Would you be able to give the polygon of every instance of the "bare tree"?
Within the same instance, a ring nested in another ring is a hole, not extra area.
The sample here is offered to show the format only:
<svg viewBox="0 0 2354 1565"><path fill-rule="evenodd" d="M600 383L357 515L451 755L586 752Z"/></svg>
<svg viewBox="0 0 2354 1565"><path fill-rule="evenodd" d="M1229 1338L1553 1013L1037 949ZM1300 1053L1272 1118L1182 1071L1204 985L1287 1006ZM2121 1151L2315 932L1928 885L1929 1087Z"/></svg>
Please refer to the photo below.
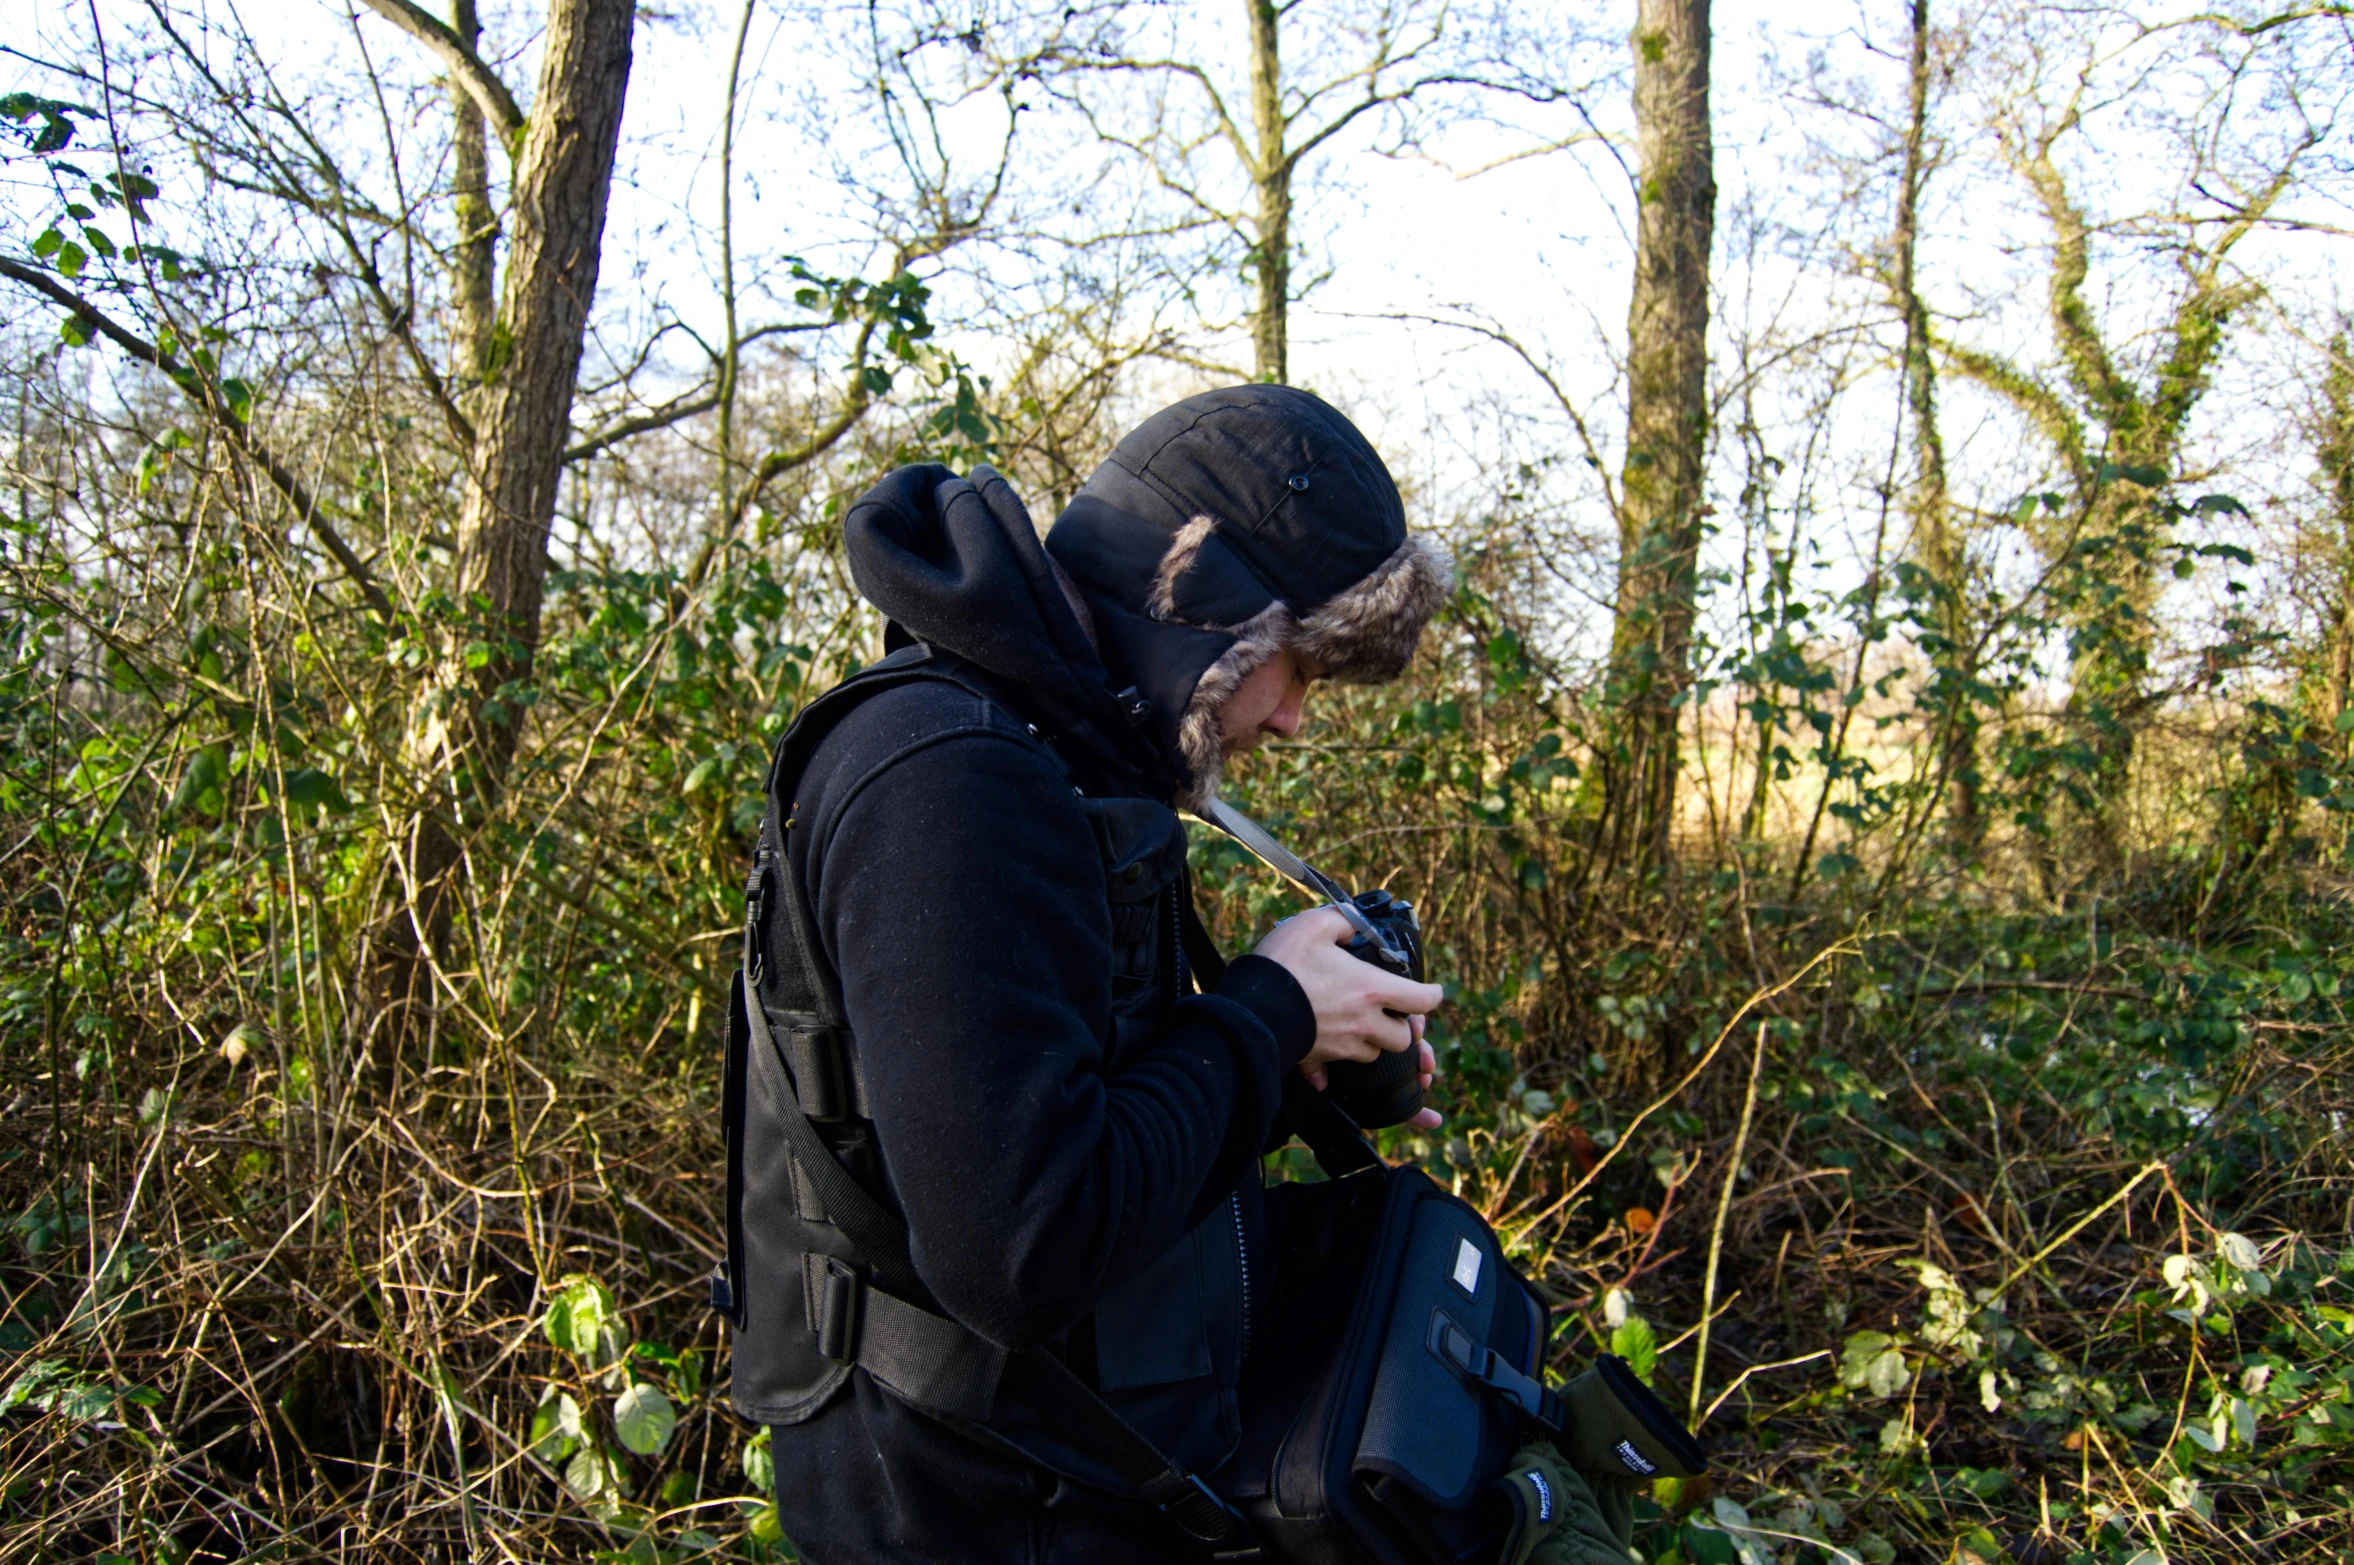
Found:
<svg viewBox="0 0 2354 1565"><path fill-rule="evenodd" d="M1710 113L1710 11L1708 0L1640 0L1633 36L1639 211L1626 366L1628 432L1618 511L1619 555L1610 684L1621 713L1612 815L1621 839L1639 865L1654 869L1666 862L1675 801L1681 707L1688 686L1708 443L1707 350L1709 266L1716 198Z"/></svg>
<svg viewBox="0 0 2354 1565"><path fill-rule="evenodd" d="M2323 530L2320 553L2332 560L2334 590L2324 609L2329 638L2325 657L2323 714L2336 733L2341 756L2354 757L2354 727L2345 716L2354 706L2354 363L2343 327L2330 340L2314 432L2320 484L2328 526Z"/></svg>
<svg viewBox="0 0 2354 1565"><path fill-rule="evenodd" d="M516 145L506 274L488 344L472 339L481 378L458 535L458 600L481 603L486 619L458 644L481 649L453 660L434 697L424 704L409 749L429 787L411 830L404 913L394 919L390 948L399 963L444 946L450 913L446 891L460 858L461 827L496 799L511 759L538 640L548 547L590 307L593 303L631 58L635 0L552 0L535 96ZM478 224L461 228L460 301L472 327L487 257L464 246L488 243ZM458 122L461 226L482 192L465 146L472 125L462 106ZM445 56L464 51L453 67L462 81L473 82L478 59L457 32L445 42L426 33ZM430 19L384 0L378 7L415 32ZM416 997L415 984L402 979L396 992Z"/></svg>
<svg viewBox="0 0 2354 1565"><path fill-rule="evenodd" d="M1452 88L1498 91L1540 101L1566 96L1566 89L1511 62L1536 58L1559 69L1558 44L1526 30L1477 38L1449 4L1402 0L1337 10L1314 27L1298 0L1243 0L1249 38L1241 82L1224 77L1206 53L1153 53L1119 31L1123 5L1092 14L1099 28L1082 43L1075 33L1041 47L1019 65L1075 105L1104 142L1135 155L1179 202L1181 223L1208 232L1226 255L1238 256L1251 281L1250 319L1254 378L1281 383L1291 376L1289 311L1307 289L1296 275L1298 201L1310 162L1359 121L1388 114L1404 142L1416 134L1395 116ZM1155 90L1137 94L1140 78Z"/></svg>
<svg viewBox="0 0 2354 1565"><path fill-rule="evenodd" d="M1945 789L1949 824L1957 843L1974 841L1980 828L1977 758L1977 719L1972 688L1975 670L1973 617L1969 610L1969 555L1948 490L1946 455L1938 417L1936 371L1929 314L1919 289L1920 201L1928 170L1927 135L1931 74L1929 0L1911 0L1906 113L1892 246L1891 293L1903 323L1902 375L1917 470L1908 500L1912 524L1911 551L1931 591L1930 615L1937 645L1930 650L1938 675L1941 736L1936 772Z"/></svg>
<svg viewBox="0 0 2354 1565"><path fill-rule="evenodd" d="M1994 104L1994 127L2009 170L2030 192L2051 239L2045 314L2058 360L2056 377L1989 350L1949 341L1939 344L1950 367L2009 402L2047 442L2069 489L2066 505L2022 508L2021 519L2045 558L2080 557L2093 585L2078 597L2069 712L2083 727L2094 759L2085 783L2096 850L2111 867L2121 850L2115 816L2125 799L2137 733L2152 703L2165 694L2150 683L2166 530L2150 502L2176 476L2193 416L2208 387L2233 317L2262 293L2261 283L2235 269L2233 253L2270 215L2327 127L2289 107L2296 130L2269 148L2255 169L2226 169L2218 161L2233 97L2218 95L2215 123L2186 126L2187 194L2202 198L2188 210L2101 223L2074 192L2061 155L2107 90L2101 79L2145 39L2076 41L2026 29L2014 80ZM2098 295L2090 289L2094 240L2112 233L2158 247L2173 260L2174 282L2161 325L2129 342L2129 326L2103 322ZM2225 80L2253 73L2263 43L2249 40L2220 65Z"/></svg>

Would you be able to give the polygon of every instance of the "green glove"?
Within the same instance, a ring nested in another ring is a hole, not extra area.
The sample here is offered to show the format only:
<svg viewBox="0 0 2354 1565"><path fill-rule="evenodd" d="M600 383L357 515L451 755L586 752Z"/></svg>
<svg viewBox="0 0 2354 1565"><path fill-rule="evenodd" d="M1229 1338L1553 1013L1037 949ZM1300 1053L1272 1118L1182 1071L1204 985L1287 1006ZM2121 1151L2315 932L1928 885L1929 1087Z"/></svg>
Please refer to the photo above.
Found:
<svg viewBox="0 0 2354 1565"><path fill-rule="evenodd" d="M1550 1442L1539 1441L1522 1448L1498 1484L1511 1504L1512 1518L1498 1565L1629 1565L1632 1530L1632 1488L1627 1484L1609 1480L1591 1485Z"/></svg>
<svg viewBox="0 0 2354 1565"><path fill-rule="evenodd" d="M1693 1478L1705 1471L1705 1454L1669 1408L1616 1355L1602 1354L1592 1368L1562 1389L1563 1430L1559 1446L1542 1440L1522 1448L1497 1486L1508 1497L1513 1515L1500 1565L1627 1565L1633 1537L1633 1502L1639 1487L1656 1477Z"/></svg>
<svg viewBox="0 0 2354 1565"><path fill-rule="evenodd" d="M1601 1354L1590 1369L1562 1390L1564 1421L1560 1445L1571 1465L1591 1478L1630 1481L1661 1477L1692 1478L1705 1471L1705 1455L1679 1418L1615 1355Z"/></svg>

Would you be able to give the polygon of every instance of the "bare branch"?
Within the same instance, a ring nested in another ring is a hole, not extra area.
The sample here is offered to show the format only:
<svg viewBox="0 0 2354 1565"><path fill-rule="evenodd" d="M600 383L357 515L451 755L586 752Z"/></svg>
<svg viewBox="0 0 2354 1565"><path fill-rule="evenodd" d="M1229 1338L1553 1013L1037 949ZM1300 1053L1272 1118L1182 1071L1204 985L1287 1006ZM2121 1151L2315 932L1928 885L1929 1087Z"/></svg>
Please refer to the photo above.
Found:
<svg viewBox="0 0 2354 1565"><path fill-rule="evenodd" d="M569 464L595 456L636 435L663 429L716 408L721 399L715 391L692 399L676 399L643 414L624 419L570 447L563 453L563 460Z"/></svg>
<svg viewBox="0 0 2354 1565"><path fill-rule="evenodd" d="M504 144L512 148L524 129L525 117L510 92L489 66L444 23L409 0L364 0L372 11L424 44L439 56L497 129Z"/></svg>
<svg viewBox="0 0 2354 1565"><path fill-rule="evenodd" d="M160 370L199 406L236 452L258 466L295 508L300 519L358 587L372 608L389 620L395 616L394 605L357 554L328 521L318 501L292 472L230 411L227 401L210 377L178 361L110 318L85 296L66 287L39 270L0 257L0 274L29 288L65 308L135 358Z"/></svg>

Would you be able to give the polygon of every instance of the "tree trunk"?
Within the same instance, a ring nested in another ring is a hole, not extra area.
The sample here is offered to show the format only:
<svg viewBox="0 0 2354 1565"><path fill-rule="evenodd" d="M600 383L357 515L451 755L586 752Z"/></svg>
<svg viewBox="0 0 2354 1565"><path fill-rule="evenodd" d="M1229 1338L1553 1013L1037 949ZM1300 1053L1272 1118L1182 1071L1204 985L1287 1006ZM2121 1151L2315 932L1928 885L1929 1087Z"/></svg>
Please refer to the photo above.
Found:
<svg viewBox="0 0 2354 1565"><path fill-rule="evenodd" d="M2348 337L2342 330L2329 344L2330 366L2324 379L2321 438L2317 446L2324 492L2335 527L2334 545L2338 556L2335 613L2325 673L2326 720L2331 724L2336 749L2342 758L2354 758L2354 735L2336 730L2354 699L2354 362L2350 362Z"/></svg>
<svg viewBox="0 0 2354 1565"><path fill-rule="evenodd" d="M1291 214L1293 165L1285 147L1287 128L1282 108L1277 6L1273 0L1245 0L1249 15L1251 42L1250 80L1257 153L1252 173L1257 197L1256 242L1253 257L1257 293L1252 321L1256 379L1264 383L1288 382L1289 223Z"/></svg>
<svg viewBox="0 0 2354 1565"><path fill-rule="evenodd" d="M1978 714L1972 702L1977 672L1968 595L1967 558L1949 500L1928 314L1917 288L1918 206L1922 186L1929 78L1927 0L1912 0L1908 113L1894 234L1896 303L1904 321L1903 379L1918 469L1911 501L1914 558L1934 587L1933 626L1941 645L1934 656L1941 737L1937 765L1945 787L1949 832L1957 847L1975 843L1981 831L1977 759Z"/></svg>
<svg viewBox="0 0 2354 1565"><path fill-rule="evenodd" d="M475 414L476 438L459 525L458 599L485 616L463 639L480 644L471 669L452 669L424 703L410 758L433 787L411 835L407 917L394 920L392 999L423 1000L421 958L448 951L454 874L464 850L458 834L479 823L500 792L524 710L539 634L547 539L558 494L569 416L593 296L631 55L634 0L552 0L537 91L514 164L510 252L499 313L491 332Z"/></svg>
<svg viewBox="0 0 2354 1565"><path fill-rule="evenodd" d="M1688 685L1708 424L1706 388L1709 262L1715 193L1709 101L1710 14L1708 0L1640 0L1634 35L1634 96L1640 165L1635 270L1628 326L1628 438L1619 520L1619 563L1610 693L1620 709L1620 776L1612 812L1639 868L1656 869L1666 862L1676 791L1681 702Z"/></svg>
<svg viewBox="0 0 2354 1565"><path fill-rule="evenodd" d="M453 216L458 239L453 249L453 292L458 312L457 382L461 401L470 401L470 388L479 385L486 372L495 330L494 314L497 216L489 197L486 121L478 100L455 78L449 87L453 108ZM452 28L469 52L479 53L480 27L474 0L452 0Z"/></svg>

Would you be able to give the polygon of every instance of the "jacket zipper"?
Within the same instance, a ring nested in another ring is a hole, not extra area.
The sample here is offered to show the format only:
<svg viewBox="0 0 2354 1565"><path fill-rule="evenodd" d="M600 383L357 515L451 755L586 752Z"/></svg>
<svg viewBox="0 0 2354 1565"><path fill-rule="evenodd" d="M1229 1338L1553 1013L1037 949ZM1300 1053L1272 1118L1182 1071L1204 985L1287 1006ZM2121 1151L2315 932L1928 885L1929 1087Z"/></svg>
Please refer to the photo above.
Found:
<svg viewBox="0 0 2354 1565"><path fill-rule="evenodd" d="M1230 1193L1227 1205L1234 1229L1238 1276L1240 1284L1240 1357L1247 1361L1251 1327L1250 1278L1246 1232L1238 1190ZM1189 979L1188 966L1180 933L1182 912L1179 900L1183 893L1183 882L1182 878L1169 886L1168 933L1176 999L1186 995Z"/></svg>
<svg viewBox="0 0 2354 1565"><path fill-rule="evenodd" d="M1246 1238L1238 1191L1230 1193L1228 1205L1233 1219L1237 1246L1238 1273L1241 1285L1241 1359L1247 1363L1251 1323L1250 1281Z"/></svg>

